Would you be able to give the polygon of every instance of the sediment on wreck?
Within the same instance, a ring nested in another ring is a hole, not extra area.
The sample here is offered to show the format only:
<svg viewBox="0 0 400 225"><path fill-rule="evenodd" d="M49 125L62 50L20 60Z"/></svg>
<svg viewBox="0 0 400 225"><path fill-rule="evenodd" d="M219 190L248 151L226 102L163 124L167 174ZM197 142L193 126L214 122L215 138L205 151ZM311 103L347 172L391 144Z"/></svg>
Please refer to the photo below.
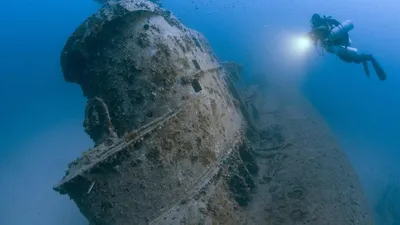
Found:
<svg viewBox="0 0 400 225"><path fill-rule="evenodd" d="M181 224L274 224L285 225L306 224L315 225L342 224L372 224L357 178L346 158L323 128L322 121L311 117L312 110L301 111L306 104L271 110L272 103L283 96L284 92L275 98L272 91L265 95L256 92L243 96L235 85L240 81L239 73L234 71L241 68L231 63L219 63L203 36L180 23L171 13L150 2L142 0L109 1L96 13L79 26L67 41L61 55L61 65L66 81L78 84L88 100L85 112L84 129L96 145L70 164L66 176L53 188L58 192L69 196L92 225Z"/></svg>
<svg viewBox="0 0 400 225"><path fill-rule="evenodd" d="M65 80L80 85L88 101L86 108L84 126L86 133L95 141L95 146L69 165L69 169L63 179L54 189L62 194L67 194L73 200L90 223L98 225L163 224L191 224L195 223L244 224L245 218L240 206L251 200L251 191L256 187L249 174L246 162L242 160L241 155L247 124L229 93L225 70L218 62L208 44L201 34L182 25L171 13L148 1L109 1L96 13L79 26L66 43L61 56L61 63Z"/></svg>
<svg viewBox="0 0 400 225"><path fill-rule="evenodd" d="M293 87L286 87L286 90L269 85L259 89L257 84L247 85L240 80L240 66L234 63L223 63L229 73L227 79L230 90L247 122L251 125L246 133L246 140L240 149L241 158L246 166L248 176L232 179L232 185L237 187L234 193L241 193L235 196L244 210L247 219L246 224L265 224L288 225L301 224L316 225L341 224L352 225L357 224L370 225L374 223L364 192L359 180L346 155L340 148L327 125L308 101ZM236 183L245 177L251 178L250 187ZM248 193L254 182L257 192Z"/></svg>
<svg viewBox="0 0 400 225"><path fill-rule="evenodd" d="M257 131L246 135L251 141L248 150L255 156L258 167L257 180L257 192L245 210L249 220L249 224L269 224L290 225L299 224L318 225L341 224L351 225L356 224L370 225L374 223L363 189L356 173L345 153L341 148L329 127L318 113L302 94L293 87L280 88L269 85L260 90L254 87L255 93L249 88L253 93L247 94L249 105L255 106L257 114L251 107L247 108Z"/></svg>

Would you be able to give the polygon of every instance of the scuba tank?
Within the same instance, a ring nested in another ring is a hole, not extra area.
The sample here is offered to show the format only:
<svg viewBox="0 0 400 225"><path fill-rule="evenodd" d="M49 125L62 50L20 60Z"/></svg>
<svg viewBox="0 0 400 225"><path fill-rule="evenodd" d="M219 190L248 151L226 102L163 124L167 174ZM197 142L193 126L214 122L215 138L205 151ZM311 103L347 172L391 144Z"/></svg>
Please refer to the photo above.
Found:
<svg viewBox="0 0 400 225"><path fill-rule="evenodd" d="M330 23L327 24L330 28L329 36L324 40L322 40L321 47L325 48L326 50L327 51L333 53L337 55L345 55L343 54L354 56L358 54L358 50L356 48L348 47L351 45L351 41L349 37L347 35L346 39L348 39L348 43L347 44L335 45L330 44L338 40L338 39L343 38L348 32L354 28L354 25L351 20L346 20L336 26L334 26Z"/></svg>
<svg viewBox="0 0 400 225"><path fill-rule="evenodd" d="M348 32L354 28L354 25L351 20L346 20L339 25L335 27L331 30L330 34L327 38L326 40L330 42L334 41L344 35Z"/></svg>

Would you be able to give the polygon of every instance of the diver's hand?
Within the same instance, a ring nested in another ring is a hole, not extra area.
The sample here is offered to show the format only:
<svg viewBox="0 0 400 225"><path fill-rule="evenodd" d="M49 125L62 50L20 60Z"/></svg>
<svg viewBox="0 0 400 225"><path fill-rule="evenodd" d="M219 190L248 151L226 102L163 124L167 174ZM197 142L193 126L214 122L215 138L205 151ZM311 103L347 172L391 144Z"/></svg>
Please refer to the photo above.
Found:
<svg viewBox="0 0 400 225"><path fill-rule="evenodd" d="M321 40L321 45L323 46L327 46L333 44L327 39L323 39L325 40Z"/></svg>
<svg viewBox="0 0 400 225"><path fill-rule="evenodd" d="M308 38L313 38L314 36L312 32L307 32L304 36Z"/></svg>
<svg viewBox="0 0 400 225"><path fill-rule="evenodd" d="M306 38L311 40L314 46L316 46L318 42L318 40L313 32L309 31L311 32L308 32L305 34L304 35Z"/></svg>

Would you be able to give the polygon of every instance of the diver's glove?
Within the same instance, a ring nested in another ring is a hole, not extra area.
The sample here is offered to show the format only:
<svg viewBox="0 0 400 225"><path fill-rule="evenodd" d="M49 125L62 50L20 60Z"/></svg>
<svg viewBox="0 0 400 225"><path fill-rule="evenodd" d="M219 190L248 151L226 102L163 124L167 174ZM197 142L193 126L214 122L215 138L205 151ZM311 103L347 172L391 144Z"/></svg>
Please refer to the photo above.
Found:
<svg viewBox="0 0 400 225"><path fill-rule="evenodd" d="M321 44L322 46L326 46L333 45L333 43L326 38L327 39L321 40Z"/></svg>
<svg viewBox="0 0 400 225"><path fill-rule="evenodd" d="M311 40L315 47L317 46L318 40L314 33L311 31L309 32L308 32L305 34L304 35L305 37Z"/></svg>

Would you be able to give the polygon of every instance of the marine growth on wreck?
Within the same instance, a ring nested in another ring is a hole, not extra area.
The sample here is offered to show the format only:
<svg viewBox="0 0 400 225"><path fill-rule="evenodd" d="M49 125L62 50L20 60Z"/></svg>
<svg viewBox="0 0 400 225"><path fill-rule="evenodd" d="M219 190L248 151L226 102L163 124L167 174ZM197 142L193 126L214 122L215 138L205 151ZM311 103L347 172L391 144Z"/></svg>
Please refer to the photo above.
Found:
<svg viewBox="0 0 400 225"><path fill-rule="evenodd" d="M204 38L197 32L184 27L172 14L149 2L139 1L110 2L78 28L67 42L61 57L62 68L67 81L79 84L88 99L84 124L85 130L95 142L95 147L70 164L68 173L55 189L61 193L66 193L72 198L89 221L94 224L127 224L166 223L170 220L182 221L187 220L203 221L216 219L201 210L213 210L225 215L226 224L239 224L240 218L234 209L237 204L247 204L242 194L236 196L239 191L247 192L247 187L253 185L238 152L243 140L246 124L229 94L225 70L218 62ZM218 208L223 203L226 207Z"/></svg>
<svg viewBox="0 0 400 225"><path fill-rule="evenodd" d="M271 124L264 126L262 104L263 94L256 90L243 95L236 87L237 82L242 82L240 77L241 67L234 63L220 63L204 37L199 33L183 25L172 13L149 1L141 0L107 1L100 10L81 24L67 41L61 55L61 65L66 81L78 84L87 100L83 127L96 145L70 164L65 176L53 189L69 196L92 225L185 224L313 224L371 224L368 212L356 193L360 188L350 168L338 149L315 149L311 146L299 145L291 139L284 124ZM320 166L326 161L335 158L339 161L333 165ZM350 194L354 203L342 202L348 200ZM314 152L318 153L313 159L309 156Z"/></svg>

